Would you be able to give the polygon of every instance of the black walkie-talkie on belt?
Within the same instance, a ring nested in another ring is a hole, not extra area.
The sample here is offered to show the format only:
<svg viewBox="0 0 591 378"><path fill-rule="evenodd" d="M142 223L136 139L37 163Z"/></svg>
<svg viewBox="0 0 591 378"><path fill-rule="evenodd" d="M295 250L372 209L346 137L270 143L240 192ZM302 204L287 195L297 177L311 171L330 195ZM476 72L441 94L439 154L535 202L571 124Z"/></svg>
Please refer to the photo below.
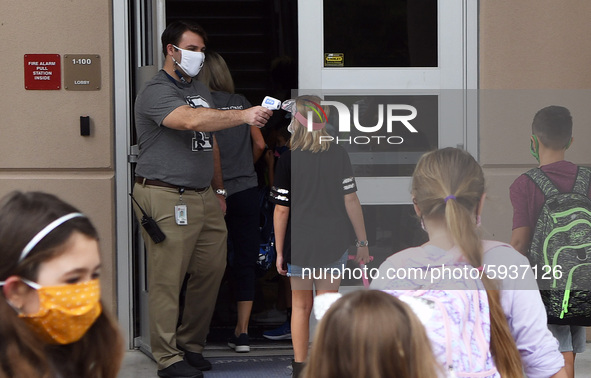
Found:
<svg viewBox="0 0 591 378"><path fill-rule="evenodd" d="M156 222L151 216L147 215L143 208L139 204L135 199L131 193L128 193L132 199L136 204L140 210L142 212L143 216L140 222L141 224L155 244L157 244L165 240L166 236L161 230Z"/></svg>

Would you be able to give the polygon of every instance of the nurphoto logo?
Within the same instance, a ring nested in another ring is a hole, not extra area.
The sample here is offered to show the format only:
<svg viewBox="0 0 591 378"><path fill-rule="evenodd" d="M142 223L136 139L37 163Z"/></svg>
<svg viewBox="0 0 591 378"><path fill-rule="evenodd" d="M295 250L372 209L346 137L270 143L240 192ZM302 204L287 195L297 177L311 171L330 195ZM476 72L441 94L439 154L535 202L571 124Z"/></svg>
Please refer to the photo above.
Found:
<svg viewBox="0 0 591 378"><path fill-rule="evenodd" d="M322 106L332 106L338 111L338 129L339 133L350 133L352 130L351 119L356 130L363 134L372 134L382 130L385 124L385 129L386 135L361 135L351 136L344 138L337 136L321 136L319 141L336 141L336 143L343 143L363 145L368 144L373 142L379 144L382 142L395 145L403 143L404 139L400 136L392 135L394 123L401 123L410 133L418 133L418 131L410 122L417 117L417 110L414 106L405 104L379 104L377 108L377 121L375 125L362 125L360 121L360 115L359 104L353 104L353 115L351 118L351 113L347 105L337 101L322 101L318 104L312 101L307 100L306 107L310 108L307 112L307 127L308 131L314 131L313 112L324 122L328 120Z"/></svg>

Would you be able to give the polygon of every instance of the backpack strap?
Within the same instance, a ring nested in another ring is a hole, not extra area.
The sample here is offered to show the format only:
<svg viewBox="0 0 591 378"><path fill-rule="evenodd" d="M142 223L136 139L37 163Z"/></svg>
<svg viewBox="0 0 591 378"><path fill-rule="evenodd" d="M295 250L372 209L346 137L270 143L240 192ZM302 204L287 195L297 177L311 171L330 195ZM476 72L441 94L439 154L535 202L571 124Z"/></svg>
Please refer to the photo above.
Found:
<svg viewBox="0 0 591 378"><path fill-rule="evenodd" d="M540 168L533 168L525 173L540 189L542 191L546 198L551 197L549 196L560 194L560 192L554 184Z"/></svg>
<svg viewBox="0 0 591 378"><path fill-rule="evenodd" d="M575 183L573 187L572 192L580 194L586 197L588 196L591 177L591 170L588 168L579 166Z"/></svg>

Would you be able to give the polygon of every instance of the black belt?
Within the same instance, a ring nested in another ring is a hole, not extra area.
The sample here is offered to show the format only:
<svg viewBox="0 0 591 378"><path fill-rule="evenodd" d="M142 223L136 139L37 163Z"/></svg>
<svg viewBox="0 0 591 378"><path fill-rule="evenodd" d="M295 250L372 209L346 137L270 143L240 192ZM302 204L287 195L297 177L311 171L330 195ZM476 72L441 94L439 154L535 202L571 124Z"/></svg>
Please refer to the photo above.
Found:
<svg viewBox="0 0 591 378"><path fill-rule="evenodd" d="M199 192L202 192L208 189L210 187L196 188L190 188L174 185L164 182L158 180L154 180L146 179L140 176L136 176L135 181L135 182L143 185L147 185L163 187L176 189L179 190L181 189Z"/></svg>

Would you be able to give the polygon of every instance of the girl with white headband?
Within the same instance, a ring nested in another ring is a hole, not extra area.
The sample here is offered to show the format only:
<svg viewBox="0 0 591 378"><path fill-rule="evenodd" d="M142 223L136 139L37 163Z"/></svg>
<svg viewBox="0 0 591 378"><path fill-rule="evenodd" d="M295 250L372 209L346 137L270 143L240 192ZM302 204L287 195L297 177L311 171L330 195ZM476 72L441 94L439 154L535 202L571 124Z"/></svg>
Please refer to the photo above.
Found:
<svg viewBox="0 0 591 378"><path fill-rule="evenodd" d="M0 285L2 292L0 303L0 376L19 377L116 377L123 356L122 341L116 322L105 310L101 302L99 279L101 265L97 232L87 217L71 206L53 195L39 192L14 192L5 197L0 204Z"/></svg>

